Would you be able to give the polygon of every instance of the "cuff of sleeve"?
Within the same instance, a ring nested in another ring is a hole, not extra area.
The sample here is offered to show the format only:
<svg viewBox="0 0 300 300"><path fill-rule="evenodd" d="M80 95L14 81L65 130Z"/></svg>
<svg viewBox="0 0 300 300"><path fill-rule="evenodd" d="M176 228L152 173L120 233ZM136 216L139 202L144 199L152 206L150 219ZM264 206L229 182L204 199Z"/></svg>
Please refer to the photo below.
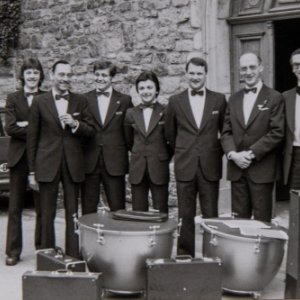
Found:
<svg viewBox="0 0 300 300"><path fill-rule="evenodd" d="M227 156L227 159L230 160L231 160L232 156L232 154L236 151L230 151Z"/></svg>
<svg viewBox="0 0 300 300"><path fill-rule="evenodd" d="M29 175L35 175L35 172L30 172Z"/></svg>
<svg viewBox="0 0 300 300"><path fill-rule="evenodd" d="M75 133L77 130L79 126L79 122L76 120L75 119L76 125L73 129L72 127L72 133Z"/></svg>

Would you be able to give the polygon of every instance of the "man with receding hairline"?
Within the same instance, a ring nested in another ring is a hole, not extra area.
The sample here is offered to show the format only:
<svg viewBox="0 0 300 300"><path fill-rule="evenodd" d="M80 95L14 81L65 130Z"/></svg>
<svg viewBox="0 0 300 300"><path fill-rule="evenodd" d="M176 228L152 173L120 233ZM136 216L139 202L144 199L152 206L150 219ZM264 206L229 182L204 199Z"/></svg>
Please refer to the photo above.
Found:
<svg viewBox="0 0 300 300"><path fill-rule="evenodd" d="M245 53L240 58L240 74L241 78L245 83L245 88L230 97L225 118L221 140L223 148L228 158L227 179L231 181L232 211L238 218L251 218L253 214L255 219L262 221L270 222L272 211L272 194L274 183L279 175L279 164L278 159L282 141L284 136L284 101L282 95L276 91L268 87L262 82L261 77L263 70L263 65L260 57L253 53Z"/></svg>
<svg viewBox="0 0 300 300"><path fill-rule="evenodd" d="M53 86L50 91L40 96L34 98L30 113L28 131L28 146L29 172L30 170L29 183L33 189L39 189L40 193L42 212L42 248L55 248L55 238L54 221L55 217L59 183L62 182L64 193L64 203L66 219L66 254L75 257L79 257L78 240L77 234L74 231L73 215L78 213L79 183L84 181L85 177L84 170L83 154L81 140L84 137L92 137L95 132L91 116L85 96L72 93L69 89L72 77L72 67L68 62L61 60L53 64L51 75Z"/></svg>

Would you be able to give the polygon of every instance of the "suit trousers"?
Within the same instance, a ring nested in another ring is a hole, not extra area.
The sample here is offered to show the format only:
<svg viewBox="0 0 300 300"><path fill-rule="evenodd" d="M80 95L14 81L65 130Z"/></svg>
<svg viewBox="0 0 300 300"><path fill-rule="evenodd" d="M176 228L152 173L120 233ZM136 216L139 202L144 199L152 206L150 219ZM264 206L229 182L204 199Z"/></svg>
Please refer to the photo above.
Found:
<svg viewBox="0 0 300 300"><path fill-rule="evenodd" d="M195 231L194 218L196 215L196 205L197 193L199 193L200 206L203 218L207 218L218 217L218 207L219 185L219 181L207 181L204 176L199 162L199 164L195 178L191 181L184 182L182 181L177 181L178 210L179 216L182 220L182 225L179 240L178 238L177 254L180 255L187 254L193 257L195 256Z"/></svg>
<svg viewBox="0 0 300 300"><path fill-rule="evenodd" d="M168 184L158 185L152 182L149 174L147 164L146 165L145 172L141 182L138 184L131 184L132 202L132 207L134 211L149 211L149 201L148 203L149 189L151 192L153 204L153 209L158 210L163 213L168 213Z"/></svg>
<svg viewBox="0 0 300 300"><path fill-rule="evenodd" d="M293 153L291 165L290 182L290 187L291 189L300 190L300 147L293 147Z"/></svg>
<svg viewBox="0 0 300 300"><path fill-rule="evenodd" d="M75 230L73 216L78 214L79 184L73 181L69 171L65 157L63 155L60 167L55 177L52 182L38 182L39 184L41 202L42 212L42 248L53 248L56 246L55 241L55 235L54 222L56 214L58 191L60 182L62 182L63 187L63 191L66 225L65 242L65 251L67 255L77 258L79 257L78 242L78 237L74 230Z"/></svg>
<svg viewBox="0 0 300 300"><path fill-rule="evenodd" d="M125 180L125 175L119 176L113 176L109 174L106 168L104 160L102 153L99 154L99 159L93 172L89 174L86 174L86 179L82 186L82 213L83 215L97 212L97 207L99 202L100 194L100 183L103 183L104 190L107 200L109 206L111 211L116 211L121 209L125 209L125 189L126 185Z"/></svg>
<svg viewBox="0 0 300 300"><path fill-rule="evenodd" d="M21 253L22 249L22 212L26 198L26 194L28 183L28 175L29 173L27 157L26 153L24 153L21 159L14 167L10 168L10 172L9 176L10 180L10 189L9 210L7 231L6 254L11 257L19 257ZM41 208L40 203L39 192L33 191L34 202L35 206L36 217L35 236L35 248L40 250L41 246Z"/></svg>
<svg viewBox="0 0 300 300"><path fill-rule="evenodd" d="M253 212L254 219L261 221L267 222L271 222L272 212L272 197L274 182L268 183L254 183L250 178L248 174L247 170L244 170L241 177L238 181L232 181L231 184L232 208L232 212L237 214L237 218L245 218L250 219Z"/></svg>

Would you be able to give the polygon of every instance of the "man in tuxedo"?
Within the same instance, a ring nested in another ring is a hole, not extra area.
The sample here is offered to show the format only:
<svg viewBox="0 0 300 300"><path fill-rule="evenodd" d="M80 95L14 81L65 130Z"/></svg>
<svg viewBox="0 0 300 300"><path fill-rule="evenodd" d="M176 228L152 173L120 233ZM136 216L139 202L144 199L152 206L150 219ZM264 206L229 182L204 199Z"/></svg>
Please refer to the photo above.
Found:
<svg viewBox="0 0 300 300"><path fill-rule="evenodd" d="M59 183L62 182L64 193L64 202L66 221L66 254L74 257L78 257L78 238L74 231L73 215L77 214L78 208L79 183L84 181L84 170L83 153L81 143L81 137L92 137L95 133L90 112L88 106L86 98L81 95L75 94L69 91L72 75L72 68L68 62L61 60L53 64L51 75L53 86L50 91L34 98L30 113L28 131L28 154L30 175L29 176L29 184L35 189L39 188L41 201L42 213L42 248L51 248L55 247L55 240L54 221L55 217Z"/></svg>
<svg viewBox="0 0 300 300"><path fill-rule="evenodd" d="M6 132L11 137L8 152L8 166L10 170L9 179L10 177L10 195L7 232L6 253L6 265L11 266L16 265L20 258L22 247L22 212L26 197L29 170L28 166L26 146L28 120L29 110L34 96L44 92L39 89L44 78L44 74L41 64L37 58L26 58L20 68L20 78L23 87L19 90L7 96L6 109ZM39 197L39 193L33 190L33 195L36 211L35 246L38 250L41 246L41 211Z"/></svg>
<svg viewBox="0 0 300 300"><path fill-rule="evenodd" d="M128 151L124 137L123 122L127 108L132 107L131 97L116 91L112 86L112 81L117 70L115 65L107 61L96 61L93 67L94 71L95 89L86 94L96 130L96 134L94 138L84 142L84 154L86 179L82 186L82 212L85 214L97 212L97 208L100 195L100 183L104 184L103 185L108 204L111 210L114 211L125 208L125 175L128 171Z"/></svg>
<svg viewBox="0 0 300 300"><path fill-rule="evenodd" d="M297 87L283 93L285 99L286 117L286 129L285 140L284 163L284 183L286 184L290 183L290 188L300 190L300 68L300 49L296 49L292 54L290 60L292 70L295 75L297 79Z"/></svg>
<svg viewBox="0 0 300 300"><path fill-rule="evenodd" d="M177 188L179 215L182 220L181 234L178 241L178 254L188 254L194 256L195 250L195 244L194 239L195 233L194 218L196 214L196 203L197 193L199 193L200 203L203 218L218 217L218 207L219 181L222 176L222 159L223 153L219 138L222 128L227 104L225 95L211 91L205 87L207 73L208 69L206 61L201 58L192 58L186 65L186 75L189 83L189 87L181 93L170 98L165 118L165 133L168 140L175 153L174 165Z"/></svg>
<svg viewBox="0 0 300 300"><path fill-rule="evenodd" d="M262 83L261 76L263 69L262 61L260 57L253 53L246 53L240 57L240 74L241 78L245 83L245 89L241 90L230 97L225 118L223 132L221 138L222 145L228 159L227 179L231 181L232 208L232 212L241 218L251 218L252 212L255 219L262 221L270 222L272 210L272 194L274 182L277 178L279 172L278 168L279 164L277 160L280 150L280 145L284 136L284 100L281 94Z"/></svg>

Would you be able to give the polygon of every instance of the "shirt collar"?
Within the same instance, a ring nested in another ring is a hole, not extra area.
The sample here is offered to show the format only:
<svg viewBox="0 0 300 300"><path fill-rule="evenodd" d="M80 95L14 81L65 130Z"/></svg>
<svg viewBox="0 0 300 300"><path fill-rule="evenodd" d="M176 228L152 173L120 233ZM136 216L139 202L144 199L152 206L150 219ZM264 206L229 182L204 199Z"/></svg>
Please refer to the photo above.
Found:
<svg viewBox="0 0 300 300"><path fill-rule="evenodd" d="M55 96L58 95L64 95L69 94L69 93L68 89L67 91L62 93L57 93L52 87L52 93L54 100L55 98Z"/></svg>
<svg viewBox="0 0 300 300"><path fill-rule="evenodd" d="M112 86L109 86L106 90L102 91L100 91L100 90L96 88L96 92L109 92L111 96L112 94L113 89Z"/></svg>
<svg viewBox="0 0 300 300"><path fill-rule="evenodd" d="M258 94L260 91L263 85L262 81L260 79L259 82L254 86L250 87L246 85L245 86L246 89L257 88L256 94Z"/></svg>
<svg viewBox="0 0 300 300"><path fill-rule="evenodd" d="M201 89L196 91L203 91L203 96L207 95L206 94L206 88L204 87ZM188 90L189 97L191 94L191 92L193 89L189 87Z"/></svg>
<svg viewBox="0 0 300 300"><path fill-rule="evenodd" d="M38 92L38 88L37 88L34 90L33 91L28 89L28 87L27 89L25 85L24 87L24 93L31 93Z"/></svg>

